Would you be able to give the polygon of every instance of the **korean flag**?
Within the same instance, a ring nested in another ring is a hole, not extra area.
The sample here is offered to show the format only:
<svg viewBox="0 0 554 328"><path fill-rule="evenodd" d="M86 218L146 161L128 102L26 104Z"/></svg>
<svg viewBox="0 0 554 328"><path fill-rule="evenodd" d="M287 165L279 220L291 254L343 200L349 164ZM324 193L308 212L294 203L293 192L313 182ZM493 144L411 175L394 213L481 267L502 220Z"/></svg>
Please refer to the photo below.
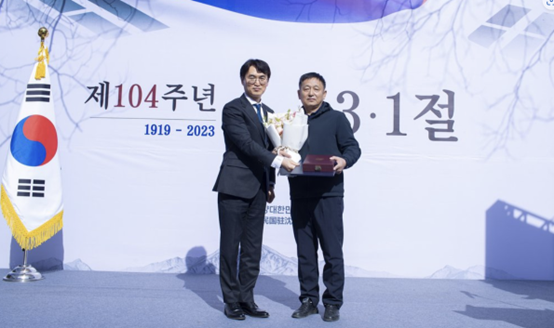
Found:
<svg viewBox="0 0 554 328"><path fill-rule="evenodd" d="M61 174L58 153L58 139L55 123L55 117L52 91L48 69L48 50L42 45L24 96L16 125L11 136L10 147L5 168L2 178L0 201L2 212L14 237L23 249L30 250L40 245L62 229L63 224L62 220L63 212Z"/></svg>

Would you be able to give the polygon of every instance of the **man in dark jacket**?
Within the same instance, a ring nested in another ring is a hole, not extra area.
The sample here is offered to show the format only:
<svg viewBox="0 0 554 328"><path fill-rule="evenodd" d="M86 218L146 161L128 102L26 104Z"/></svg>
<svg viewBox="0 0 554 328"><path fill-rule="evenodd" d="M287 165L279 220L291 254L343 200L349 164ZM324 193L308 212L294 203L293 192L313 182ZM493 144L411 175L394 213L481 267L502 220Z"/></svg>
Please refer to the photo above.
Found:
<svg viewBox="0 0 554 328"><path fill-rule="evenodd" d="M317 155L328 155L334 163L333 169L335 173L332 177L326 176L297 176L289 178L291 201L291 212L294 235L297 244L298 268L301 306L292 314L292 318L302 318L318 313L317 305L319 301L318 241L321 246L325 262L323 270L323 281L326 287L322 299L325 309L323 321L337 321L341 315L339 310L343 303L344 275L344 265L342 249L343 243L343 211L344 179L343 170L354 165L361 155L361 151L353 133L351 126L344 113L333 110L329 104L324 101L326 94L324 77L316 73L306 73L300 79L298 95L308 116L309 136L299 153L304 160L308 154Z"/></svg>
<svg viewBox="0 0 554 328"><path fill-rule="evenodd" d="M253 290L259 273L266 202L272 203L274 196L275 168L283 167L289 171L299 164L288 158L272 153L273 148L262 123L268 112L274 112L260 100L267 87L271 73L269 66L264 60L252 59L244 63L240 70L241 82L244 88L244 94L226 104L222 112L222 126L225 143L225 151L219 173L213 189L218 193L218 206L220 229L220 283L225 304L224 313L229 319L244 320L246 315L263 318L269 317L269 313L258 308L254 300ZM237 263L240 248L240 261Z"/></svg>

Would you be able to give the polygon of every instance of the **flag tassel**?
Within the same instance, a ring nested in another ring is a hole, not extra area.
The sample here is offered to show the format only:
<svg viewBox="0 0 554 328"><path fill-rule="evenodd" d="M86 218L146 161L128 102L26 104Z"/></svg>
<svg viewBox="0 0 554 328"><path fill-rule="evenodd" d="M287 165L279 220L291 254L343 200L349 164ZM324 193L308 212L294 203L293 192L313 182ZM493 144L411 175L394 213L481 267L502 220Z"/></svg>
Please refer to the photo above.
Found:
<svg viewBox="0 0 554 328"><path fill-rule="evenodd" d="M38 53L38 57L35 59L38 61L38 65L36 70L35 77L36 80L40 80L46 76L46 65L47 64L49 64L49 57L48 48L44 46L44 41L41 41L41 45L39 50Z"/></svg>

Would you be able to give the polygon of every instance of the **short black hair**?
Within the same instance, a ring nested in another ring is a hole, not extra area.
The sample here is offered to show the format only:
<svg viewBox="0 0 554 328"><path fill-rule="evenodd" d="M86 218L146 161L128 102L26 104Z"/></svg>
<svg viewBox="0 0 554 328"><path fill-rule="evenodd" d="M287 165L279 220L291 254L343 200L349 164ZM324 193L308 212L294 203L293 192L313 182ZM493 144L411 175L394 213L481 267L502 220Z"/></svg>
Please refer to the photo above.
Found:
<svg viewBox="0 0 554 328"><path fill-rule="evenodd" d="M315 78L322 82L324 89L326 88L326 84L325 80L322 75L319 74L315 72L308 72L310 73L306 73L301 76L299 82L299 88L301 88L302 84L302 82L308 79Z"/></svg>
<svg viewBox="0 0 554 328"><path fill-rule="evenodd" d="M247 73L251 66L254 66L258 72L260 72L266 75L268 79L269 79L271 75L271 71L269 66L265 61L258 59L249 59L249 60L245 62L242 66L240 70L240 75L241 81L245 79Z"/></svg>

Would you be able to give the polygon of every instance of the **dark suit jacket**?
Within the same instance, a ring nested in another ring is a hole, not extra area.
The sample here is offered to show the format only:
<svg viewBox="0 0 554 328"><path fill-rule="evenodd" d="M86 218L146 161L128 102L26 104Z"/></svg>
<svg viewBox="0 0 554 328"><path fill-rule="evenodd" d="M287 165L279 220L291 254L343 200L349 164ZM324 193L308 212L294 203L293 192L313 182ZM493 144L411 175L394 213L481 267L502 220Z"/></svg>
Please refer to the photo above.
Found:
<svg viewBox="0 0 554 328"><path fill-rule="evenodd" d="M276 155L270 152L274 148L266 135L265 129L261 124L254 108L243 93L242 96L231 101L224 106L222 114L222 126L226 148L218 176L214 186L213 191L243 198L253 198L265 182L267 174L273 184L275 180L275 170L270 166ZM274 113L268 106L263 105L264 115L267 116L267 112Z"/></svg>

